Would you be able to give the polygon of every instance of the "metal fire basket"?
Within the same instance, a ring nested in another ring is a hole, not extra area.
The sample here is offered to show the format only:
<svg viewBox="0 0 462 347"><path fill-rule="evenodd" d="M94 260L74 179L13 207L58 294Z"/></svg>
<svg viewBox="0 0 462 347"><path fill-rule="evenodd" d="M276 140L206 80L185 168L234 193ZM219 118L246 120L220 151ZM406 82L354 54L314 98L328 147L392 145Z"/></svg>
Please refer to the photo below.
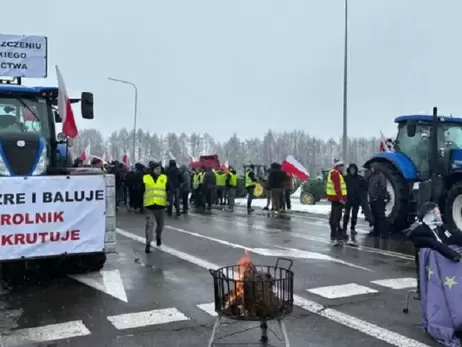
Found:
<svg viewBox="0 0 462 347"><path fill-rule="evenodd" d="M290 347L287 331L282 318L293 312L293 292L294 274L291 270L294 261L284 258L278 258L274 266L249 264L245 265L236 265L224 267L217 270L209 270L214 280L214 296L215 310L218 316L214 326L208 346L213 347L216 340L221 339L236 333L217 338L216 335L224 318L235 321L260 322L261 336L260 342L265 346L268 342L268 328L282 342L285 347ZM267 326L270 321L276 321L281 331L282 338ZM289 263L287 267L280 266L281 261Z"/></svg>

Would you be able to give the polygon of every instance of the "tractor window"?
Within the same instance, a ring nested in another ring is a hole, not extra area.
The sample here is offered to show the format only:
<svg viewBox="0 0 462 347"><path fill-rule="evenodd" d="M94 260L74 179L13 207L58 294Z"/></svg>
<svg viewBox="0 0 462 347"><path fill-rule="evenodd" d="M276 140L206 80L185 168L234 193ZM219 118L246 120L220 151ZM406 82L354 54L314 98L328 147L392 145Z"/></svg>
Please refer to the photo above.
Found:
<svg viewBox="0 0 462 347"><path fill-rule="evenodd" d="M418 123L415 136L411 137L407 137L407 124L400 125L397 137L397 146L399 151L407 155L412 161L416 167L420 177L425 178L429 175L429 149L430 143L429 139L431 126L426 123Z"/></svg>
<svg viewBox="0 0 462 347"><path fill-rule="evenodd" d="M48 139L50 134L49 127L49 107L45 99L39 98L20 98L0 97L0 134L4 132L35 132Z"/></svg>
<svg viewBox="0 0 462 347"><path fill-rule="evenodd" d="M449 124L442 124L441 129L443 133L443 140L446 148L454 149L458 149L462 148L462 127L461 125Z"/></svg>

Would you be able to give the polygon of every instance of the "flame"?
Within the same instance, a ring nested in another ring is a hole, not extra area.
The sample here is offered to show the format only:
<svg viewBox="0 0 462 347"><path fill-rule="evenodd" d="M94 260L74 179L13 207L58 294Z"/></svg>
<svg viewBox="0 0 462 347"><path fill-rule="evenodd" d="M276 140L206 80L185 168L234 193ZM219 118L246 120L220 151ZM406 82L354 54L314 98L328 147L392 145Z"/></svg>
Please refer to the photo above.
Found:
<svg viewBox="0 0 462 347"><path fill-rule="evenodd" d="M250 257L247 248L245 254L238 262L238 272L234 276L236 281L233 289L230 293L227 301L225 306L227 308L239 301L240 301L241 305L244 305L244 282L243 280L249 276L249 272L252 271L253 263Z"/></svg>

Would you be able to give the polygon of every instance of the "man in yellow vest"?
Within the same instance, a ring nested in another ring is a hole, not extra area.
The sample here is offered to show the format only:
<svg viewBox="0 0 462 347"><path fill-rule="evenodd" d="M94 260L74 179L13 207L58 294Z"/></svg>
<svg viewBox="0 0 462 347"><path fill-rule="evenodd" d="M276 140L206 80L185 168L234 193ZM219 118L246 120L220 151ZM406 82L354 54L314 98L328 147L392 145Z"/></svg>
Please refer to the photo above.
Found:
<svg viewBox="0 0 462 347"><path fill-rule="evenodd" d="M164 221L165 209L167 205L168 179L166 175L161 173L161 164L152 162L149 168L149 172L143 176L143 186L144 190L143 195L143 205L147 214L146 219L145 231L146 243L146 253L151 253L151 242L153 241L154 223L156 223L156 244L158 247L162 245L161 236L164 226Z"/></svg>
<svg viewBox="0 0 462 347"><path fill-rule="evenodd" d="M247 191L248 195L247 200L247 208L248 212L254 211L252 207L252 202L256 185L257 179L255 178L255 174L254 172L255 168L253 164L251 164L245 173L245 187Z"/></svg>
<svg viewBox="0 0 462 347"><path fill-rule="evenodd" d="M334 166L328 174L326 185L326 194L328 199L331 203L331 209L329 221L331 232L330 237L332 245L335 246L343 245L344 236L340 223L341 225L342 214L344 206L347 200L347 189L343 174L344 166L343 162L338 160L334 162Z"/></svg>
<svg viewBox="0 0 462 347"><path fill-rule="evenodd" d="M226 175L224 171L220 168L219 170L215 172L216 178L216 203L220 205L225 205L225 193L226 179Z"/></svg>
<svg viewBox="0 0 462 347"><path fill-rule="evenodd" d="M225 182L228 193L228 207L229 211L233 211L234 210L234 206L236 194L237 180L237 176L236 172L233 167L232 168L230 165L228 174L226 176L226 182Z"/></svg>

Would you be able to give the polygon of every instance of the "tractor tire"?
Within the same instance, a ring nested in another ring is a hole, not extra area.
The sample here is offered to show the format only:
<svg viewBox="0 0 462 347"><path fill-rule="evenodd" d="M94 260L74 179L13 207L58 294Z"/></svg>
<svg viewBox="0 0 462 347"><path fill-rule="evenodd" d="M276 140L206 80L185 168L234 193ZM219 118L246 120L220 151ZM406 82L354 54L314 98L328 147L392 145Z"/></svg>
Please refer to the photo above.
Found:
<svg viewBox="0 0 462 347"><path fill-rule="evenodd" d="M448 192L445 202L444 219L446 224L448 225L449 229L458 229L462 231L462 183L459 183L452 186Z"/></svg>
<svg viewBox="0 0 462 347"><path fill-rule="evenodd" d="M393 232L400 232L400 231L408 228L412 223L409 217L409 185L404 178L399 172L391 163L383 162L372 163L372 167L377 171L383 173L387 180L387 187L389 182L394 193L394 203L390 213L386 217L387 222Z"/></svg>
<svg viewBox="0 0 462 347"><path fill-rule="evenodd" d="M303 192L300 197L300 200L301 204L306 205L315 205L316 203L316 199L314 195L312 193L308 192Z"/></svg>
<svg viewBox="0 0 462 347"><path fill-rule="evenodd" d="M256 183L253 195L253 198L257 199L266 197L265 196L265 191L262 184L258 183Z"/></svg>

